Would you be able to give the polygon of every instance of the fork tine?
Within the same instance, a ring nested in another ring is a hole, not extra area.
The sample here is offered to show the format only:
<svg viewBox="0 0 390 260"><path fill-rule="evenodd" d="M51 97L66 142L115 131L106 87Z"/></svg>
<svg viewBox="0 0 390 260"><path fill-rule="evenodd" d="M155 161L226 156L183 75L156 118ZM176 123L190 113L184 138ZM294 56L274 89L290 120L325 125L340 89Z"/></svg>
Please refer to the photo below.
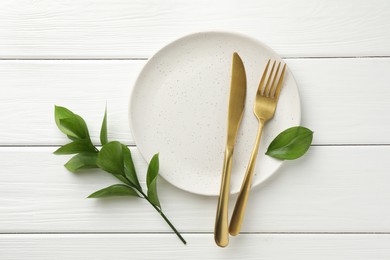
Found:
<svg viewBox="0 0 390 260"><path fill-rule="evenodd" d="M266 93L266 96L272 97L276 86L276 83L277 79L280 66L281 63L279 62L274 76L268 93Z"/></svg>
<svg viewBox="0 0 390 260"><path fill-rule="evenodd" d="M275 96L276 100L278 100L281 89L282 83L284 77L286 66L286 64L284 64L281 74L281 75L278 82L275 93L274 98Z"/></svg>
<svg viewBox="0 0 390 260"><path fill-rule="evenodd" d="M262 76L258 87L257 95L262 95L262 94L264 87L264 83L268 69L270 62L270 60L268 60L268 61Z"/></svg>
<svg viewBox="0 0 390 260"><path fill-rule="evenodd" d="M266 87L263 93L264 96L268 97L267 93L268 94L269 93L270 85L271 85L270 83L273 73L276 62L277 61L274 61L269 75L266 85Z"/></svg>

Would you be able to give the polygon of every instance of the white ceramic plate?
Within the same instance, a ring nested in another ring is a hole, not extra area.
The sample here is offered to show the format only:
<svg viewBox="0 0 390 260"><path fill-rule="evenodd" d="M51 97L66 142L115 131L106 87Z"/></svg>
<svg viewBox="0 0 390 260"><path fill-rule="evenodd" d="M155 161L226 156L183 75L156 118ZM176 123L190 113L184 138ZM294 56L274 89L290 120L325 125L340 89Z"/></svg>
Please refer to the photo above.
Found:
<svg viewBox="0 0 390 260"><path fill-rule="evenodd" d="M231 193L237 193L240 188L257 132L258 123L253 113L253 106L258 85L268 59L282 60L277 54L264 44L254 39L241 35L222 32L204 32L190 35L179 39L164 47L149 60L141 72L135 84L130 101L130 121L131 131L140 152L148 162L155 153L160 153L160 175L170 183L186 191L204 195L219 195L226 136L228 103L230 89L231 65L233 52L238 52L244 63L247 76L247 93L245 110L234 152L231 185ZM264 154L269 144L277 134L289 127L299 125L300 121L300 102L297 86L291 72L287 69L281 94L275 116L264 129L257 161L253 185L258 185L271 176L283 163Z"/></svg>

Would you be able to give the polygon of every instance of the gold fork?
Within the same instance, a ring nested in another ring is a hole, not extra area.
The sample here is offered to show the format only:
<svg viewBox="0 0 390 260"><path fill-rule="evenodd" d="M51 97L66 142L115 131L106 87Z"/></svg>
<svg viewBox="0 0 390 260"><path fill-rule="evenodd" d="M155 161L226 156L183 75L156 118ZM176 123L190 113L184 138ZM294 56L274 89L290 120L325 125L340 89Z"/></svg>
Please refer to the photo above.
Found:
<svg viewBox="0 0 390 260"><path fill-rule="evenodd" d="M239 234L244 216L247 202L251 185L261 136L263 127L269 120L273 118L277 105L278 99L280 94L281 88L286 66L286 64L284 64L279 77L279 71L281 64L279 61L275 74L274 71L276 61L274 61L266 83L264 85L270 63L269 59L260 81L256 96L254 107L254 113L258 120L259 124L255 145L252 152L244 179L235 206L232 216L229 228L229 233L234 236Z"/></svg>

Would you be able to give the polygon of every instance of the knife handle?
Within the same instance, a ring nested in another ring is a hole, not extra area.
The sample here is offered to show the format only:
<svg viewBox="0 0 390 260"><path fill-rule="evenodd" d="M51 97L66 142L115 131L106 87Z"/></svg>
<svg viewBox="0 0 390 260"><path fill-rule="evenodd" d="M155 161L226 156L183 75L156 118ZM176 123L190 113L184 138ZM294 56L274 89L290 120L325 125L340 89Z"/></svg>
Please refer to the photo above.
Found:
<svg viewBox="0 0 390 260"><path fill-rule="evenodd" d="M233 236L235 236L239 234L244 217L247 203L252 182L254 169L255 167L261 136L264 123L260 121L256 140L255 145L252 152L247 169L240 191L238 196L236 202L232 215L229 229L229 233Z"/></svg>
<svg viewBox="0 0 390 260"><path fill-rule="evenodd" d="M230 192L230 180L232 161L233 148L229 148L227 147L225 151L224 162L222 176L221 186L217 209L215 226L214 233L214 238L217 245L221 247L226 247L229 242L228 219L228 203Z"/></svg>

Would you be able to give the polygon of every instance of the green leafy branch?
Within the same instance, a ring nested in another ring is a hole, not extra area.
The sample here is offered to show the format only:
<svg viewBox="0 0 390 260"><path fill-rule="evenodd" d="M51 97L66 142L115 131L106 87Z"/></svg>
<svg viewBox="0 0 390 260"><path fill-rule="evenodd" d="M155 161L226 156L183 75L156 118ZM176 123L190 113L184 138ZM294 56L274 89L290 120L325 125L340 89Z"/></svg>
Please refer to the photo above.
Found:
<svg viewBox="0 0 390 260"><path fill-rule="evenodd" d="M125 145L117 141L108 141L107 132L107 109L105 112L100 134L100 139L102 146L100 150L92 144L87 126L83 118L64 107L55 106L55 121L58 127L72 142L62 146L53 153L60 155L69 154L76 154L64 165L69 171L74 172L84 169L99 168L111 174L124 184L116 184L97 191L88 196L88 198L102 198L118 196L130 196L144 198L161 216L185 245L187 243L169 220L163 212L158 198L157 189L157 180L159 169L159 155L155 153L149 164L146 178L147 190L147 194L145 194L139 182L129 148Z"/></svg>

